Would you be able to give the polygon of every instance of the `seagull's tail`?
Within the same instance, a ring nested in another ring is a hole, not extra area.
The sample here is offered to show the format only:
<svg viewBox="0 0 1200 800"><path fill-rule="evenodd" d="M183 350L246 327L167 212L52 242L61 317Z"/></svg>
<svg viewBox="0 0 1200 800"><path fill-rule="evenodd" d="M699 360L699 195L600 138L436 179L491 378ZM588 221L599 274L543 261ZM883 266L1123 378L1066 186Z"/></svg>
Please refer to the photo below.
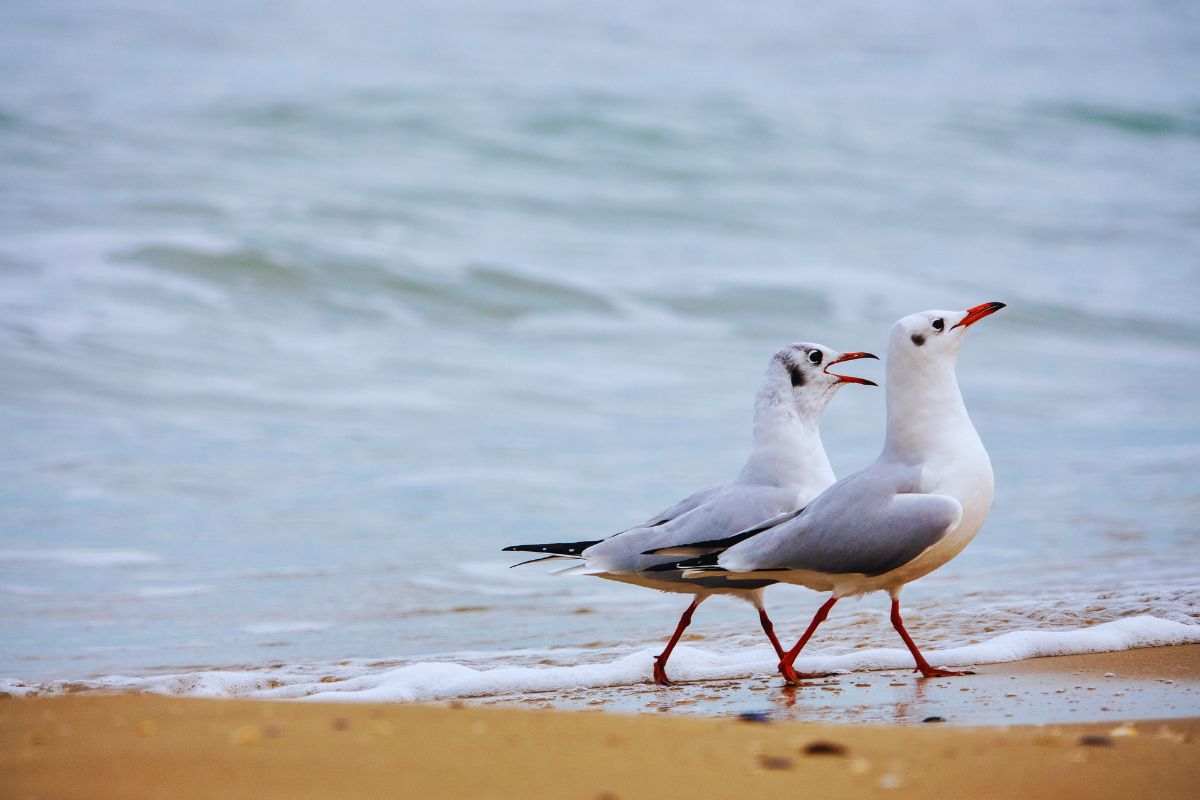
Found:
<svg viewBox="0 0 1200 800"><path fill-rule="evenodd" d="M529 559L510 565L510 569L529 564L557 560L572 560L570 561L580 560L578 557L562 555L549 555L545 556L540 556Z"/></svg>

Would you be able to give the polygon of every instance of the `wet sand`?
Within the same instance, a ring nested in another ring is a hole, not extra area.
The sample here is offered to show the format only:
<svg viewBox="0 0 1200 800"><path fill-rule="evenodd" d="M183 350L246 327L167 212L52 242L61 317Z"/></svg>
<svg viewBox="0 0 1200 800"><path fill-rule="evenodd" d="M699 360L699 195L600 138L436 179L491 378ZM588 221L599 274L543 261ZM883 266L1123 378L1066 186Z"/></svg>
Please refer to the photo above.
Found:
<svg viewBox="0 0 1200 800"><path fill-rule="evenodd" d="M966 697L986 695L1009 706L1015 722L1028 723L1032 715L1069 717L1068 693L1055 690L1068 683L1083 687L1080 701L1098 691L1126 703L1124 721L991 727L932 723L843 725L782 720L779 714L709 717L667 713L628 715L478 707L483 700L439 706L193 700L141 695L90 695L0 700L0 796L72 798L143 797L527 797L632 798L769 796L800 791L833 798L881 795L892 797L1192 797L1200 777L1200 715L1194 691L1200 676L1200 645L1000 664L947 690ZM839 677L842 695L876 693L877 681L924 685L929 698L943 681L920 681L911 675L858 674ZM717 683L653 691L683 696L700 690L717 697L695 711L721 714L721 697L765 693ZM818 687L797 689L794 708L813 705L816 697L833 694ZM947 705L966 723L981 700ZM912 722L932 700L923 700L892 718ZM1121 692L1116 687L1147 683L1165 688ZM973 688L1002 682L1013 689L999 697L995 688Z"/></svg>
<svg viewBox="0 0 1200 800"><path fill-rule="evenodd" d="M1090 722L1153 718L1200 717L1200 644L1077 656L1048 657L974 667L975 675L921 680L910 670L861 671L810 680L795 688L784 686L779 676L761 675L748 679L687 682L664 688L650 684L583 689L567 692L499 696L465 701L471 704L638 713L649 712L725 717L749 712L780 720L843 723L917 723L934 716L955 725L994 725Z"/></svg>

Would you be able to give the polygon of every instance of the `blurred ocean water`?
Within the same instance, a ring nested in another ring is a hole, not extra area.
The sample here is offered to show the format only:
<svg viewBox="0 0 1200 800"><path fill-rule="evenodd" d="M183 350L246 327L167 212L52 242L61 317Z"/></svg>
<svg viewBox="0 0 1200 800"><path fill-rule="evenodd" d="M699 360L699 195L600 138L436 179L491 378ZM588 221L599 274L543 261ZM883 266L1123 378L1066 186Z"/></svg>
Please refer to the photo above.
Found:
<svg viewBox="0 0 1200 800"><path fill-rule="evenodd" d="M960 558L908 591L918 638L952 647L1008 630L1071 628L1144 613L1184 623L1200 618L1200 487L1200 82L1200 12L1190 3L920 3L727 6L633 3L193 4L47 2L0 7L0 675L31 679L319 660L449 658L471 666L614 658L665 637L683 600L613 584L507 570L504 543L609 534L738 469L746 448L752 395L771 352L793 339L882 352L889 323L912 310L1003 300L1011 307L972 332L959 375L998 476L997 506L982 534ZM865 465L882 441L883 393L849 386L828 411L824 436L839 473ZM876 597L830 620L830 651L892 642ZM695 626L717 650L758 640L746 608L711 602ZM783 632L798 629L818 598L783 587L768 596Z"/></svg>

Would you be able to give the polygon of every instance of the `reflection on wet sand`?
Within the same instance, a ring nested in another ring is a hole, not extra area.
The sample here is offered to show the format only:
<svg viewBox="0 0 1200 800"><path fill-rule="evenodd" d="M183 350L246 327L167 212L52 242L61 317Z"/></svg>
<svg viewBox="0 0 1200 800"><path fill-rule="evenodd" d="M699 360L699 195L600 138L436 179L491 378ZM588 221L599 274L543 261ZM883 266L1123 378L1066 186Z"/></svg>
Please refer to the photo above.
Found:
<svg viewBox="0 0 1200 800"><path fill-rule="evenodd" d="M646 684L498 697L467 701L484 705L508 705L715 716L760 715L770 719L827 722L919 724L928 721L963 725L1016 724L1200 716L1200 644L1088 655L1046 658L978 667L976 675L947 678L924 678L907 670L853 672L787 686L777 675L762 675L740 680L681 682L671 688Z"/></svg>

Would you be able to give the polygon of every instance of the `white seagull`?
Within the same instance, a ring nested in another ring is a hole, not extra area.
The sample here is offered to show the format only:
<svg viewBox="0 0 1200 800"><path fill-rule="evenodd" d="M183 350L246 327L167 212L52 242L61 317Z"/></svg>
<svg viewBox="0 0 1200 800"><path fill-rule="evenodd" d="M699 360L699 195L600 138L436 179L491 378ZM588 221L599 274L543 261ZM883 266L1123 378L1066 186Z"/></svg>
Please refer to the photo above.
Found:
<svg viewBox="0 0 1200 800"><path fill-rule="evenodd" d="M832 593L795 646L781 658L780 670L791 683L799 677L792 667L797 656L838 599L881 590L891 594L891 620L924 677L968 674L931 667L905 629L900 613L899 595L902 587L947 563L969 543L983 525L993 499L994 481L990 459L966 411L954 369L967 328L1006 305L991 301L963 311L927 311L904 317L891 329L886 368L887 435L881 456L870 466L837 482L797 514L772 526L759 526L726 539L698 542L689 547L658 547L653 554L698 555L702 557L678 563L685 577L709 582L716 574L731 580L775 580Z"/></svg>
<svg viewBox="0 0 1200 800"><path fill-rule="evenodd" d="M602 540L516 545L503 550L547 554L513 566L558 558L580 559L583 563L570 570L665 591L694 595L662 653L656 657L652 676L657 684L670 685L664 666L699 604L712 594L730 594L752 603L759 611L760 624L782 662L785 655L762 603L762 590L775 579L730 582L723 574L686 581L673 563L679 559L642 554L648 549L673 545L778 520L796 512L834 482L835 476L820 438L819 421L822 412L839 387L847 382L876 386L871 380L829 372L829 368L842 362L877 356L862 352L838 352L814 343L796 343L775 353L755 403L752 452L737 479L696 493L639 525Z"/></svg>

